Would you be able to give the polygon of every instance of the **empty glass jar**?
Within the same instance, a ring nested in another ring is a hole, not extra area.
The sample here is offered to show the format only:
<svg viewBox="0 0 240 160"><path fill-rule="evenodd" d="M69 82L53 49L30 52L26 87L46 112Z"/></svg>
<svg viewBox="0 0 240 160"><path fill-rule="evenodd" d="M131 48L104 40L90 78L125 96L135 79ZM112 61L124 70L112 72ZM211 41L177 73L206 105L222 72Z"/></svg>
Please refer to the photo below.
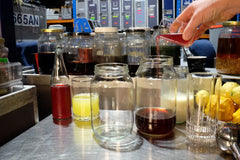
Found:
<svg viewBox="0 0 240 160"><path fill-rule="evenodd" d="M176 86L177 84L175 71L173 67L173 58L169 56L149 56L142 59L139 67L136 73L136 101L135 122L139 132L144 135L157 136L165 136L171 134L175 126L176 120Z"/></svg>
<svg viewBox="0 0 240 160"><path fill-rule="evenodd" d="M106 148L115 149L113 148L119 147L119 149L129 144L130 140L128 139L131 134L133 128L134 120L134 89L133 82L131 78L128 74L128 68L127 64L117 63L104 63L95 65L95 75L92 80L91 85L91 97L98 96L99 98L99 120L97 124L92 117L92 127L94 134L95 139L99 142L99 144ZM94 102L92 101L90 106L94 107Z"/></svg>

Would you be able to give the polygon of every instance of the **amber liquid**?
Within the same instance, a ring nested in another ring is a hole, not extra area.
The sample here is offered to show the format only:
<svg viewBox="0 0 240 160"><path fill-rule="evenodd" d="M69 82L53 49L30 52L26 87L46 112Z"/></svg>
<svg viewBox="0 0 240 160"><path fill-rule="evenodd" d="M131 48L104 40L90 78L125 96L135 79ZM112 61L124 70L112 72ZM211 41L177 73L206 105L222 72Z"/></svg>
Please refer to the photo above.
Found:
<svg viewBox="0 0 240 160"><path fill-rule="evenodd" d="M90 48L82 48L78 50L78 54L76 55L69 55L68 53L64 53L64 57L65 63L67 70L68 74L71 75L93 75L94 73L94 66L92 54L92 49Z"/></svg>
<svg viewBox="0 0 240 160"><path fill-rule="evenodd" d="M218 46L216 60L216 68L219 73L228 74L240 74L240 38L219 38L218 41Z"/></svg>
<svg viewBox="0 0 240 160"><path fill-rule="evenodd" d="M137 111L136 112L136 125L139 131L146 134L155 135L166 135L171 133L175 126L176 122L176 116L172 111L167 109L153 108L144 108Z"/></svg>
<svg viewBox="0 0 240 160"><path fill-rule="evenodd" d="M38 57L39 63L40 73L43 74L51 74L53 69L54 64L55 52L40 52L39 54L38 52Z"/></svg>

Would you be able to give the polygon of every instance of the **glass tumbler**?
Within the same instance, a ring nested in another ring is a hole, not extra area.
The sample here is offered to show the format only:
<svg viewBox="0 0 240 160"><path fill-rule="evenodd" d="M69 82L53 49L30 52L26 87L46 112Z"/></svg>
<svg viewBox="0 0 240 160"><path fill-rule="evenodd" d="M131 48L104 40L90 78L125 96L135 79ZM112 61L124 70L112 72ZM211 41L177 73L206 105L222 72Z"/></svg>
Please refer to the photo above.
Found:
<svg viewBox="0 0 240 160"><path fill-rule="evenodd" d="M188 106L187 110L186 129L186 136L190 142L205 144L214 144L215 140L216 131L218 123L220 100L220 95L222 80L221 75L205 72L196 72L188 74Z"/></svg>
<svg viewBox="0 0 240 160"><path fill-rule="evenodd" d="M173 58L169 56L159 55L157 56L152 56L146 57L142 59L139 67L136 73L136 101L135 122L139 132L144 135L153 136L163 137L167 135L171 134L175 126L176 120L176 87L177 83L176 78L176 74L173 65Z"/></svg>
<svg viewBox="0 0 240 160"><path fill-rule="evenodd" d="M90 95L90 84L93 76L81 75L79 76L73 77L71 81L71 85L72 101L72 105L73 117L75 120L84 121L90 121L91 119L91 114ZM91 97L93 102L93 106L92 110L93 114L93 118L95 119L98 117L99 111L98 101L98 97L97 95Z"/></svg>
<svg viewBox="0 0 240 160"><path fill-rule="evenodd" d="M104 63L95 65L95 74L91 83L91 96L98 95L99 99L99 119L98 123L94 122L92 117L92 128L94 133L94 137L96 140L102 147L114 150L122 150L129 149L128 147L131 141L133 142L135 138L130 136L132 132L134 121L134 87L133 82L131 78L128 74L128 68L127 64L117 63ZM95 102L91 101L92 111L92 115L93 117L93 108Z"/></svg>

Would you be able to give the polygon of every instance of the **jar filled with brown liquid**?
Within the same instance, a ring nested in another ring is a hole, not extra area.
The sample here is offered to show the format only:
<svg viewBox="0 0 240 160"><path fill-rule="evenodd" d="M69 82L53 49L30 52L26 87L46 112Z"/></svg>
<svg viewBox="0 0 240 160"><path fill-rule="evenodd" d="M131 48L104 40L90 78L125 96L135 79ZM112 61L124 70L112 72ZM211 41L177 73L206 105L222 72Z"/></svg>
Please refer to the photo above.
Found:
<svg viewBox="0 0 240 160"><path fill-rule="evenodd" d="M239 75L240 73L240 26L240 22L234 21L227 21L223 23L223 27L219 35L218 41L218 45L216 59L216 68L218 73L224 74Z"/></svg>
<svg viewBox="0 0 240 160"><path fill-rule="evenodd" d="M68 41L68 45L67 46L64 54L64 58L67 70L69 75L93 75L94 67L94 65L92 56L92 52L93 38L90 34L91 33L73 33Z"/></svg>
<svg viewBox="0 0 240 160"><path fill-rule="evenodd" d="M55 54L56 47L59 42L61 38L61 34L63 33L63 30L59 29L42 29L41 31L42 33L39 39L38 40L38 53L39 63L40 73L43 74L51 74L53 69Z"/></svg>

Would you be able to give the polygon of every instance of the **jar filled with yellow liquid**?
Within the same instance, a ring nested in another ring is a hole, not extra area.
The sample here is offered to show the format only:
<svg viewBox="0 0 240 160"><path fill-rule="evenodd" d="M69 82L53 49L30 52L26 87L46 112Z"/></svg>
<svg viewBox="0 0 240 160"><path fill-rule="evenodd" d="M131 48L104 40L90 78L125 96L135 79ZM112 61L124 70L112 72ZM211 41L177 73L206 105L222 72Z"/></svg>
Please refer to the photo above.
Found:
<svg viewBox="0 0 240 160"><path fill-rule="evenodd" d="M90 121L91 119L91 107L90 103L92 100L92 105L93 105L92 109L93 113L93 117L94 119L98 118L99 112L99 96L96 94L92 95L90 99L90 85L92 77L93 76L77 76L72 78L72 107L73 117L75 120L86 121Z"/></svg>

